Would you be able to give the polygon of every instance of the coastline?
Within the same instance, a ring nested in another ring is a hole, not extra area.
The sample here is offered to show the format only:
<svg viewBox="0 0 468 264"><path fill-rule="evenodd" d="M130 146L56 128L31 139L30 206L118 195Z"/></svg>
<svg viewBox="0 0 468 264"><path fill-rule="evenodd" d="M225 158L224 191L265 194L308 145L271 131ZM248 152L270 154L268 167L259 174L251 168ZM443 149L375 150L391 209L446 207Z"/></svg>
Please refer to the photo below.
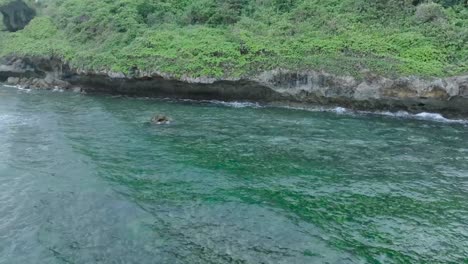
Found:
<svg viewBox="0 0 468 264"><path fill-rule="evenodd" d="M415 76L401 77L392 79L375 75L369 72L361 79L350 76L339 76L320 71L307 71L297 72L284 69L279 69L244 78L228 79L177 77L158 72L145 72L135 71L128 75L119 72L103 71L89 71L74 68L57 58L9 56L0 59L0 81L12 85L18 85L33 89L71 89L88 93L99 93L130 96L204 100L247 101L299 106L312 106L340 107L360 111L380 111L418 113L424 112L439 113L448 117L468 117L468 75L445 78L423 78Z"/></svg>

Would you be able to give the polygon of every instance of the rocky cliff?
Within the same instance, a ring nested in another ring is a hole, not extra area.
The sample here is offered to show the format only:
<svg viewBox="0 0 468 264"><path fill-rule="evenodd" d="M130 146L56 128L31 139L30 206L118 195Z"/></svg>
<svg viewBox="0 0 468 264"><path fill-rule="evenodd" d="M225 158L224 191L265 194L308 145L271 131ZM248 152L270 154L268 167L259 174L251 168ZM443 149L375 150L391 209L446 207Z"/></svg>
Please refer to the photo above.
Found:
<svg viewBox="0 0 468 264"><path fill-rule="evenodd" d="M5 26L8 31L13 32L23 29L36 15L36 11L28 6L26 3L21 0L17 0L13 1L8 1L1 5L0 6L0 12L3 17L3 22Z"/></svg>
<svg viewBox="0 0 468 264"><path fill-rule="evenodd" d="M437 112L452 116L468 116L468 75L448 78L437 78L403 77L391 79L368 73L362 78L335 75L324 72L312 71L295 72L281 69L265 72L259 75L241 79L221 79L176 77L157 72L144 72L136 70L129 74L104 71L100 72L75 69L55 58L32 58L11 57L0 60L0 80L33 88L52 88L57 87L78 89L91 93L105 93L135 96L145 96L202 99L237 100L249 100L285 104L341 106L361 110L381 110L418 112L422 111Z"/></svg>

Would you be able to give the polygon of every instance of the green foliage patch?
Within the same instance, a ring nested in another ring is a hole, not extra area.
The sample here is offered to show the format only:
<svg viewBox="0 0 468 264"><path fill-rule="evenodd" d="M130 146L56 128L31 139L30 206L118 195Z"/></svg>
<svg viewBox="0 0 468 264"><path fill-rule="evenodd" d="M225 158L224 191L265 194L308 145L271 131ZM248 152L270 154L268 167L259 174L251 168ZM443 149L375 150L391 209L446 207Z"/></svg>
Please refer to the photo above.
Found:
<svg viewBox="0 0 468 264"><path fill-rule="evenodd" d="M301 70L311 69L358 76L366 70L389 76L400 75L449 76L468 72L468 8L464 1L448 0L432 2L401 0L217 0L43 0L38 7L40 16L32 21L24 30L14 33L0 32L0 55L13 54L61 57L75 66L88 69L110 69L127 73L136 68L148 71L160 71L178 76L237 77L253 75L261 71L278 68Z"/></svg>

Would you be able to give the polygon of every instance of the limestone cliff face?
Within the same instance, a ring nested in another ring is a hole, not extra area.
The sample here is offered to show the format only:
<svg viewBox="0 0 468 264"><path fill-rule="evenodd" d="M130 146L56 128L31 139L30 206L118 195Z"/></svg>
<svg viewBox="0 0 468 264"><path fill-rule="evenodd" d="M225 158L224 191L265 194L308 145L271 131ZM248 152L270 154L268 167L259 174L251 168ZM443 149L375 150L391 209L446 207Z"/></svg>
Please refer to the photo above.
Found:
<svg viewBox="0 0 468 264"><path fill-rule="evenodd" d="M0 11L3 16L3 22L6 27L7 31L14 32L23 29L36 15L35 10L29 7L26 3L21 0L16 0L8 2L2 6L0 6Z"/></svg>
<svg viewBox="0 0 468 264"><path fill-rule="evenodd" d="M309 71L297 72L281 69L265 72L257 76L241 79L225 79L176 77L157 72L148 72L136 71L129 75L117 72L103 71L99 72L74 69L57 59L51 58L25 58L11 57L0 60L0 81L5 81L10 77L19 77L14 79L17 84L42 88L52 88L58 86L65 88L79 87L83 90L90 93L106 93L136 96L159 96L179 98L233 100L250 100L285 104L341 106L361 110L370 110L374 109L395 111L402 110L413 112L427 111L443 113L447 115L468 117L468 75L446 78L422 78L413 76L390 79L368 73L365 78L357 78L350 76L340 76L318 71Z"/></svg>
<svg viewBox="0 0 468 264"><path fill-rule="evenodd" d="M310 71L297 73L285 70L275 70L277 71L266 72L255 78L256 81L287 97L293 98L297 101L314 103L333 104L362 109L378 109L418 111L424 111L451 112L460 114L468 117L468 75L445 78L423 78L412 76L392 79L370 74L364 78L358 79L351 76L339 76L322 72Z"/></svg>

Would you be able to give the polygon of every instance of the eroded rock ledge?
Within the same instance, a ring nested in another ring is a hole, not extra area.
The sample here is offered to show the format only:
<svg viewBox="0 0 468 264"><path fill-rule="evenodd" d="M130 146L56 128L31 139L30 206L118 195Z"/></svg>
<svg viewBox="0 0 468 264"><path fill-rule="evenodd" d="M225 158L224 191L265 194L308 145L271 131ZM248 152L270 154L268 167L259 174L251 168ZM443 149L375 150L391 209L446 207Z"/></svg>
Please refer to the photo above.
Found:
<svg viewBox="0 0 468 264"><path fill-rule="evenodd" d="M419 112L425 111L442 113L448 116L459 116L468 117L468 75L448 78L433 78L427 79L416 77L387 78L370 74L361 79L350 76L341 76L315 71L294 72L280 69L263 73L259 75L243 79L222 79L182 77L178 78L158 72L147 72L135 71L129 76L122 73L104 71L100 72L75 69L55 58L33 58L9 57L0 60L0 81L6 82L10 76L10 82L34 88L48 88L81 89L89 93L105 93L138 96L230 100L246 100L266 102L277 102L281 104L339 106L362 110L381 110Z"/></svg>

